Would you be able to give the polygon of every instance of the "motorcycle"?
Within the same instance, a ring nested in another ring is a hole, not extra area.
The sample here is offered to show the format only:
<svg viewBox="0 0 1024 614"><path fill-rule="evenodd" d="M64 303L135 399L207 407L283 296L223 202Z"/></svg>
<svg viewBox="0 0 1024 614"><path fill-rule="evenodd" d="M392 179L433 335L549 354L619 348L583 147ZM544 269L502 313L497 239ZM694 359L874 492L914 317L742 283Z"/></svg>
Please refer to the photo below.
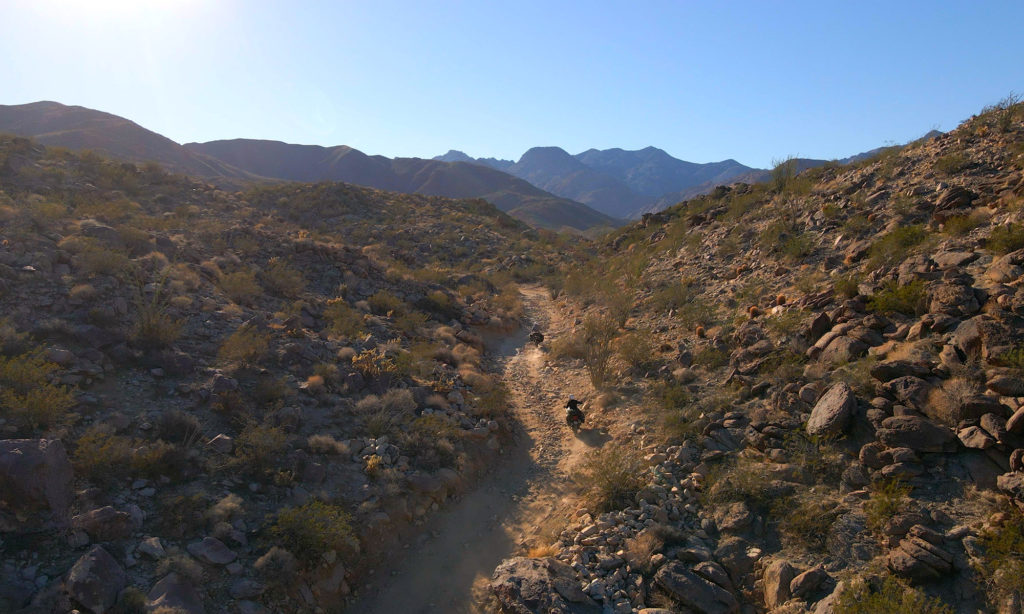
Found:
<svg viewBox="0 0 1024 614"><path fill-rule="evenodd" d="M569 410L566 414L566 423L574 433L578 433L579 430L584 422L585 418L584 413L580 410Z"/></svg>
<svg viewBox="0 0 1024 614"><path fill-rule="evenodd" d="M544 339L544 335L540 332L534 331L529 336L529 340L538 346L542 343Z"/></svg>

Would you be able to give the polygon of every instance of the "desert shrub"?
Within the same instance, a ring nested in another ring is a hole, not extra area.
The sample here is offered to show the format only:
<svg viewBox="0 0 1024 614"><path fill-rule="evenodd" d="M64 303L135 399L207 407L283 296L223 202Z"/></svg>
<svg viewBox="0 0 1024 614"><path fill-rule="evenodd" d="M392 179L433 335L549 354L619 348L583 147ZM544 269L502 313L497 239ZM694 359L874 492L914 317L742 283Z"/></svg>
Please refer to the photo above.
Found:
<svg viewBox="0 0 1024 614"><path fill-rule="evenodd" d="M918 315L926 312L928 296L924 280L917 279L901 286L897 280L888 280L882 284L882 288L872 295L867 304L869 310L884 313L902 313L908 315Z"/></svg>
<svg viewBox="0 0 1024 614"><path fill-rule="evenodd" d="M650 332L645 330L639 330L622 336L616 342L618 356L633 372L640 372L656 361L654 337Z"/></svg>
<svg viewBox="0 0 1024 614"><path fill-rule="evenodd" d="M439 290L434 290L427 293L425 297L416 302L416 307L423 310L436 315L441 319L445 321L457 318L460 312L458 307L449 295Z"/></svg>
<svg viewBox="0 0 1024 614"><path fill-rule="evenodd" d="M198 418L193 414L180 410L175 409L161 413L156 422L156 430L159 437L167 441L184 444L188 448L202 436L202 429Z"/></svg>
<svg viewBox="0 0 1024 614"><path fill-rule="evenodd" d="M919 590L903 584L893 576L886 576L884 582L872 584L859 579L845 585L833 607L834 614L875 614L885 612L912 612L916 614L954 614L954 610L937 598L929 598Z"/></svg>
<svg viewBox="0 0 1024 614"><path fill-rule="evenodd" d="M295 298L306 288L306 281L301 271L291 266L283 260L276 258L271 258L261 275L261 281L268 291L275 295L288 298Z"/></svg>
<svg viewBox="0 0 1024 614"><path fill-rule="evenodd" d="M10 322L9 318L0 318L0 355L10 356L24 353L28 348L28 334L23 332L18 331L17 327Z"/></svg>
<svg viewBox="0 0 1024 614"><path fill-rule="evenodd" d="M848 235L853 237L857 237L872 227L872 222L868 220L868 217L862 214L853 214L843 224L841 228L843 234Z"/></svg>
<svg viewBox="0 0 1024 614"><path fill-rule="evenodd" d="M960 216L954 216L945 220L942 225L942 229L944 233L955 236L963 236L982 225L983 221L983 217L972 215L964 215Z"/></svg>
<svg viewBox="0 0 1024 614"><path fill-rule="evenodd" d="M235 303L240 304L250 304L255 298L261 294L262 290L254 274L250 271L237 271L235 272L222 275L219 281L219 286L228 298Z"/></svg>
<svg viewBox="0 0 1024 614"><path fill-rule="evenodd" d="M780 513L778 529L786 545L804 549L814 552L825 552L826 540L832 525L840 514L833 503L823 500L816 496L812 497L808 496L802 499L795 505L788 506L784 513Z"/></svg>
<svg viewBox="0 0 1024 614"><path fill-rule="evenodd" d="M287 550L278 546L272 546L265 554L259 557L252 567L269 586L277 588L288 586L295 576L298 570L298 563L294 555Z"/></svg>
<svg viewBox="0 0 1024 614"><path fill-rule="evenodd" d="M406 303L394 295L384 290L379 290L368 298L367 301L370 306L372 313L379 315L395 316L405 314L406 307Z"/></svg>
<svg viewBox="0 0 1024 614"><path fill-rule="evenodd" d="M75 261L80 270L88 276L113 275L128 272L130 261L127 255L119 250L114 250L93 244L87 246L77 254Z"/></svg>
<svg viewBox="0 0 1024 614"><path fill-rule="evenodd" d="M783 448L786 452L791 462L804 469L815 482L830 485L838 485L846 465L845 461L841 452L834 444L834 437L815 435L809 435L802 431L790 431L783 441Z"/></svg>
<svg viewBox="0 0 1024 614"><path fill-rule="evenodd" d="M967 169L970 165L969 161L963 153L952 153L937 158L933 164L933 167L936 172L947 175L955 174Z"/></svg>
<svg viewBox="0 0 1024 614"><path fill-rule="evenodd" d="M656 311L665 312L682 307L690 302L697 296L697 292L685 284L681 283L673 283L655 290L648 300L648 304Z"/></svg>
<svg viewBox="0 0 1024 614"><path fill-rule="evenodd" d="M363 314L349 306L345 299L340 298L330 299L323 312L330 325L331 332L344 337L356 337L365 333Z"/></svg>
<svg viewBox="0 0 1024 614"><path fill-rule="evenodd" d="M713 346L707 346L696 353L693 358L693 365L705 368L709 370L714 370L726 365L729 359L729 355L726 351Z"/></svg>
<svg viewBox="0 0 1024 614"><path fill-rule="evenodd" d="M790 186L792 186L797 174L797 161L795 157L789 156L788 158L773 160L773 167L771 171L771 187L777 193L785 192Z"/></svg>
<svg viewBox="0 0 1024 614"><path fill-rule="evenodd" d="M923 225L918 224L898 227L874 242L869 249L868 255L872 267L889 266L899 263L908 257L912 249L925 241L929 235Z"/></svg>
<svg viewBox="0 0 1024 614"><path fill-rule="evenodd" d="M778 252L785 257L791 260L799 260L811 254L814 250L815 245L814 236L809 233L804 232L794 234L786 238L778 248Z"/></svg>
<svg viewBox="0 0 1024 614"><path fill-rule="evenodd" d="M893 479L879 482L873 485L870 497L864 504L863 508L866 518L866 525L869 530L880 532L890 518L901 511L906 504L912 488L897 479Z"/></svg>
<svg viewBox="0 0 1024 614"><path fill-rule="evenodd" d="M224 363L240 366L246 366L257 363L265 354L269 346L269 334L255 330L252 326L243 325L225 339L218 352L218 360Z"/></svg>
<svg viewBox="0 0 1024 614"><path fill-rule="evenodd" d="M300 506L285 508L278 513L275 521L271 528L271 532L289 551L296 552L301 559L308 564L315 565L323 555L332 550L339 552L349 552L358 544L352 530L350 515L340 506L314 499Z"/></svg>
<svg viewBox="0 0 1024 614"><path fill-rule="evenodd" d="M161 531L160 535L175 538L184 538L195 534L204 529L207 524L205 514L208 507L207 497L201 493L169 495L160 498L160 505L159 526ZM190 556L185 558L194 561Z"/></svg>
<svg viewBox="0 0 1024 614"><path fill-rule="evenodd" d="M485 393L474 397L473 402L475 416L492 418L504 415L509 411L508 390L504 383L499 381L492 389Z"/></svg>
<svg viewBox="0 0 1024 614"><path fill-rule="evenodd" d="M646 576L650 575L654 569L651 563L652 556L663 548L664 542L655 530L644 530L625 542L624 547L627 562Z"/></svg>
<svg viewBox="0 0 1024 614"><path fill-rule="evenodd" d="M744 501L750 508L765 512L780 503L779 493L772 487L767 465L751 457L740 457L735 460L723 462L709 472L702 498L706 505L713 507L726 505L735 502Z"/></svg>
<svg viewBox="0 0 1024 614"><path fill-rule="evenodd" d="M244 513L243 500L239 495L233 493L229 493L208 509L205 515L211 522L228 522L235 518L242 517Z"/></svg>
<svg viewBox="0 0 1024 614"><path fill-rule="evenodd" d="M377 348L366 350L352 357L351 361L354 368L366 379L372 383L376 390L380 391L387 390L393 377L397 375L397 367L394 360L382 350Z"/></svg>
<svg viewBox="0 0 1024 614"><path fill-rule="evenodd" d="M586 354L586 349L582 335L569 334L553 338L549 342L549 350L552 358L556 360L573 359L582 359Z"/></svg>
<svg viewBox="0 0 1024 614"><path fill-rule="evenodd" d="M1012 223L995 226L985 244L987 248L1000 255L1009 253L1024 248L1024 224Z"/></svg>
<svg viewBox="0 0 1024 614"><path fill-rule="evenodd" d="M137 303L136 319L132 331L132 339L137 345L148 348L162 348L170 346L180 337L184 323L168 314L165 306L155 297L151 301Z"/></svg>
<svg viewBox="0 0 1024 614"><path fill-rule="evenodd" d="M132 452L132 442L129 438L117 435L95 424L85 431L75 443L72 454L72 463L76 474L99 483L107 483L126 477Z"/></svg>
<svg viewBox="0 0 1024 614"><path fill-rule="evenodd" d="M34 431L41 428L51 428L67 423L69 418L69 411L75 404L74 397L66 387L51 383L52 376L59 366L45 359L41 350L37 350L10 357L0 356L0 413L10 418L21 428L26 428Z"/></svg>
<svg viewBox="0 0 1024 614"><path fill-rule="evenodd" d="M146 592L134 586L128 586L119 593L117 602L110 611L113 614L146 614L148 600Z"/></svg>
<svg viewBox="0 0 1024 614"><path fill-rule="evenodd" d="M834 292L839 296L843 298L852 298L859 294L859 289L860 277L855 273L851 273L835 277L833 283Z"/></svg>
<svg viewBox="0 0 1024 614"><path fill-rule="evenodd" d="M607 382L613 350L612 344L618 329L617 325L610 317L591 314L584 319L582 329L582 338L585 351L583 360L594 388L600 390Z"/></svg>
<svg viewBox="0 0 1024 614"><path fill-rule="evenodd" d="M253 423L248 423L235 440L235 454L238 459L245 467L257 470L265 470L274 462L285 449L288 443L288 436L281 428Z"/></svg>
<svg viewBox="0 0 1024 614"><path fill-rule="evenodd" d="M185 474L189 466L189 460L184 448L161 440L137 446L133 449L130 461L130 465L135 475L151 479L157 479L163 476L179 477Z"/></svg>
<svg viewBox="0 0 1024 614"><path fill-rule="evenodd" d="M317 435L311 435L307 440L307 445L310 450L315 453L322 454L345 455L349 453L348 447L345 443L337 441L334 437L328 434L321 434Z"/></svg>
<svg viewBox="0 0 1024 614"><path fill-rule="evenodd" d="M409 310L397 316L394 319L396 328L410 336L414 336L422 327L426 325L429 320L428 314L415 310Z"/></svg>
<svg viewBox="0 0 1024 614"><path fill-rule="evenodd" d="M252 399L257 405L265 410L271 410L279 408L284 400L288 395L290 391L285 376L276 377L268 373L259 376L256 381L251 394Z"/></svg>
<svg viewBox="0 0 1024 614"><path fill-rule="evenodd" d="M840 365L832 372L832 378L846 383L860 396L870 398L874 393L876 380L870 375L870 370L877 362L877 358L870 356L866 356L855 361Z"/></svg>
<svg viewBox="0 0 1024 614"><path fill-rule="evenodd" d="M982 533L980 542L985 554L972 562L987 586L990 600L995 607L1004 602L1014 593L1023 591L1020 578L1024 578L1024 513L1012 506L1007 506L1006 517L1002 523L989 528Z"/></svg>
<svg viewBox="0 0 1024 614"><path fill-rule="evenodd" d="M578 472L577 482L590 508L601 512L620 509L631 504L635 495L645 483L646 468L639 452L622 446L607 445L602 448L590 453Z"/></svg>
<svg viewBox="0 0 1024 614"><path fill-rule="evenodd" d="M173 547L168 553L169 555L160 561L156 568L157 575L163 576L174 573L197 584L201 584L204 576L202 564L194 558ZM160 608L152 611L154 614L180 614L180 610L168 608ZM195 533L194 528L179 535L181 537ZM185 496L177 499L185 500Z"/></svg>

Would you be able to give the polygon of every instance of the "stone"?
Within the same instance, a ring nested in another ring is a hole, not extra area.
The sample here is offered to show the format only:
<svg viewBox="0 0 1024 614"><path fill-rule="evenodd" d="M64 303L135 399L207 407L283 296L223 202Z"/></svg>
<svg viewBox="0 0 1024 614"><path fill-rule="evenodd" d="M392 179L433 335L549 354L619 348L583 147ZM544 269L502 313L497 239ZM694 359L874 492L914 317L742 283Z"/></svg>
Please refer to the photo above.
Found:
<svg viewBox="0 0 1024 614"><path fill-rule="evenodd" d="M256 597L262 594L265 588L263 584L256 580L248 578L237 578L231 582L228 590L233 599L248 599Z"/></svg>
<svg viewBox="0 0 1024 614"><path fill-rule="evenodd" d="M1002 443L1007 439L1007 432L1005 428L1005 422L997 415L993 413L985 413L980 420L980 427L986 432L996 441Z"/></svg>
<svg viewBox="0 0 1024 614"><path fill-rule="evenodd" d="M952 571L953 555L936 545L920 537L920 532L911 530L908 536L900 541L899 547L890 552L887 563L890 570L914 583L925 583L941 579Z"/></svg>
<svg viewBox="0 0 1024 614"><path fill-rule="evenodd" d="M965 447L975 449L983 450L996 445L996 441L991 436L978 426L971 426L961 430L957 434L958 438Z"/></svg>
<svg viewBox="0 0 1024 614"><path fill-rule="evenodd" d="M107 611L116 603L118 594L125 586L127 580L125 572L113 557L102 546L95 546L78 559L69 572L64 584L66 592L75 601L91 612L101 614Z"/></svg>
<svg viewBox="0 0 1024 614"><path fill-rule="evenodd" d="M565 563L551 557L538 559L517 557L502 562L495 570L489 587L504 611L516 614L546 613L552 611L577 612L581 614L601 614L602 610L579 586L574 569Z"/></svg>
<svg viewBox="0 0 1024 614"><path fill-rule="evenodd" d="M16 439L0 441L0 532L5 531L59 527L66 527L68 523L68 511L73 498L72 485L73 471L64 447L60 440L50 439Z"/></svg>
<svg viewBox="0 0 1024 614"><path fill-rule="evenodd" d="M808 434L813 435L834 436L842 434L846 429L856 407L856 398L851 388L844 382L838 382L828 389L822 396L815 405L806 426Z"/></svg>
<svg viewBox="0 0 1024 614"><path fill-rule="evenodd" d="M869 346L860 340L847 336L841 336L836 338L824 348L819 358L821 362L836 364L843 364L854 361L866 354Z"/></svg>
<svg viewBox="0 0 1024 614"><path fill-rule="evenodd" d="M882 421L882 428L875 433L881 442L890 447L906 447L918 452L942 452L945 445L952 441L954 437L953 433L947 428L941 427L922 417L916 416L893 416Z"/></svg>
<svg viewBox="0 0 1024 614"><path fill-rule="evenodd" d="M887 465L889 461L882 456L885 450L885 446L878 442L870 442L861 447L858 457L861 463L865 466L872 469L879 469Z"/></svg>
<svg viewBox="0 0 1024 614"><path fill-rule="evenodd" d="M219 540L213 537L205 537L202 541L189 544L187 547L188 552L197 558L209 564L218 565L226 565L237 559L237 554L231 550Z"/></svg>
<svg viewBox="0 0 1024 614"><path fill-rule="evenodd" d="M685 607L698 614L732 614L739 611L739 604L733 595L718 585L703 578L688 570L683 563L671 562L664 566L656 573L654 581Z"/></svg>
<svg viewBox="0 0 1024 614"><path fill-rule="evenodd" d="M818 590L830 577L828 573L823 568L819 566L804 572L794 577L790 584L790 592L793 597L804 598Z"/></svg>
<svg viewBox="0 0 1024 614"><path fill-rule="evenodd" d="M147 595L147 610L152 611L164 608L173 611L177 614L206 614L202 598L192 583L187 579L175 573L170 573L155 584Z"/></svg>
<svg viewBox="0 0 1024 614"><path fill-rule="evenodd" d="M715 514L716 525L721 532L739 532L750 526L753 516L744 501L731 503L728 507L720 507L716 509Z"/></svg>
<svg viewBox="0 0 1024 614"><path fill-rule="evenodd" d="M892 380L885 385L886 390L897 399L901 403L915 409L919 409L925 406L931 385L921 378L913 376L902 376Z"/></svg>
<svg viewBox="0 0 1024 614"><path fill-rule="evenodd" d="M905 360L891 360L877 363L870 368L870 375L877 380L884 382L888 382L897 378L907 376L914 376L920 378L926 377L931 374L931 369L924 365Z"/></svg>
<svg viewBox="0 0 1024 614"><path fill-rule="evenodd" d="M770 609L777 607L789 599L790 595L790 585L796 574L796 570L787 561L777 560L769 564L764 573L763 580L765 605Z"/></svg>
<svg viewBox="0 0 1024 614"><path fill-rule="evenodd" d="M1019 472L1024 471L1024 449L1020 448L1016 449L1010 454L1009 461L1010 468L1012 472Z"/></svg>
<svg viewBox="0 0 1024 614"><path fill-rule="evenodd" d="M1020 501L1024 501L1024 473L1020 472L1011 472L998 476L996 483L998 489L1014 497Z"/></svg>
<svg viewBox="0 0 1024 614"><path fill-rule="evenodd" d="M1024 406L1022 406L1006 421L1005 430L1010 433L1019 434L1024 434Z"/></svg>
<svg viewBox="0 0 1024 614"><path fill-rule="evenodd" d="M160 560L166 556L166 552L162 545L159 537L149 537L142 541L137 548L137 551L141 554L153 560Z"/></svg>
<svg viewBox="0 0 1024 614"><path fill-rule="evenodd" d="M231 454L234 445L233 438L222 433L215 436L207 442L207 446L217 452L224 454Z"/></svg>
<svg viewBox="0 0 1024 614"><path fill-rule="evenodd" d="M1017 377L1006 375L999 375L988 380L986 384L988 389L1000 395L1010 397L1024 397L1024 378Z"/></svg>
<svg viewBox="0 0 1024 614"><path fill-rule="evenodd" d="M107 541L129 537L136 527L131 514L119 511L110 506L105 506L76 516L72 517L72 527L83 530L95 541Z"/></svg>
<svg viewBox="0 0 1024 614"><path fill-rule="evenodd" d="M735 589L725 569L719 564L713 561L703 561L693 566L693 572L731 592Z"/></svg>

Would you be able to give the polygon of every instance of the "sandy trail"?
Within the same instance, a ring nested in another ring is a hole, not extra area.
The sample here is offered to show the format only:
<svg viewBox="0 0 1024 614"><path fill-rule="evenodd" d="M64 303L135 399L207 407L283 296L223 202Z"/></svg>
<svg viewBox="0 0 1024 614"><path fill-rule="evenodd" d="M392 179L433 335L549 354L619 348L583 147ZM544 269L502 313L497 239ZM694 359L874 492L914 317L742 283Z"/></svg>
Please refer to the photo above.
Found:
<svg viewBox="0 0 1024 614"><path fill-rule="evenodd" d="M575 505L569 471L590 449L604 444L608 437L590 424L576 436L565 426L561 406L570 391L585 400L593 397L593 388L579 369L558 369L548 366L544 349L527 342L526 336L533 322L549 337L565 333L569 325L558 314L545 289L533 286L521 288L529 324L517 335L503 339L495 349L497 368L509 388L511 405L521 427L516 446L504 454L501 463L476 488L435 516L416 540L405 545L390 576L376 579L348 611L361 614L428 613L474 613L485 594L489 576L502 559L522 553L527 547L550 544Z"/></svg>

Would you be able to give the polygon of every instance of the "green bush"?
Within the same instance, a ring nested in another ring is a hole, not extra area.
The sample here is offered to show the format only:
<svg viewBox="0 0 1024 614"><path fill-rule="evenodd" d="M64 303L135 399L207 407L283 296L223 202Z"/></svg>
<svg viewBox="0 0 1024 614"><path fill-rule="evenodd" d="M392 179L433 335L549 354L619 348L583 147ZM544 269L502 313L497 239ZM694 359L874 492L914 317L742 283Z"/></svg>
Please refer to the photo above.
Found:
<svg viewBox="0 0 1024 614"><path fill-rule="evenodd" d="M54 373L59 366L45 359L41 350L37 350L10 357L0 356L0 414L11 417L16 425L33 431L43 428L52 428L68 423L69 411L75 404L75 400L68 388L51 382Z"/></svg>
<svg viewBox="0 0 1024 614"><path fill-rule="evenodd" d="M591 453L583 463L578 473L577 481L590 508L601 512L624 508L632 503L636 492L645 485L646 468L639 452L622 446L608 445Z"/></svg>
<svg viewBox="0 0 1024 614"><path fill-rule="evenodd" d="M330 299L324 310L324 316L330 324L331 332L344 337L354 338L365 334L366 330L364 324L363 314L349 306L343 298Z"/></svg>
<svg viewBox="0 0 1024 614"><path fill-rule="evenodd" d="M1019 510L1011 506L1007 506L1007 519L1000 525L989 528L981 536L981 544L984 550L984 556L974 561L976 569L982 577L988 587L990 600L994 606L1004 602L1014 592L1024 590L1020 582L1024 575L1024 514Z"/></svg>
<svg viewBox="0 0 1024 614"><path fill-rule="evenodd" d="M726 365L729 360L729 353L713 346L709 346L702 349L695 354L693 360L693 365L701 367L710 370L714 370Z"/></svg>
<svg viewBox="0 0 1024 614"><path fill-rule="evenodd" d="M906 504L912 488L897 479L893 479L877 483L873 486L870 498L865 502L863 507L866 518L866 525L868 529L876 533L880 532L891 517L902 511Z"/></svg>
<svg viewBox="0 0 1024 614"><path fill-rule="evenodd" d="M291 552L297 553L298 557L308 564L314 565L329 551L348 553L354 551L358 544L351 527L351 516L340 506L314 499L300 506L286 508L280 511L270 531Z"/></svg>
<svg viewBox="0 0 1024 614"><path fill-rule="evenodd" d="M236 439L235 444L235 455L244 467L258 471L268 469L285 449L288 443L288 437L281 428L251 423L246 425Z"/></svg>
<svg viewBox="0 0 1024 614"><path fill-rule="evenodd" d="M839 515L834 505L817 497L802 499L796 506L790 505L784 511L779 509L779 530L784 542L788 545L814 552L824 552L827 538L833 524Z"/></svg>
<svg viewBox="0 0 1024 614"><path fill-rule="evenodd" d="M622 336L617 341L617 353L620 359L634 372L640 372L657 361L653 336L649 331L639 330Z"/></svg>
<svg viewBox="0 0 1024 614"><path fill-rule="evenodd" d="M709 472L702 498L705 505L709 507L723 506L735 502L744 501L752 510L767 511L779 503L779 494L771 485L772 480L768 472L767 465L755 459L747 457L740 457L733 461L722 463Z"/></svg>
<svg viewBox="0 0 1024 614"><path fill-rule="evenodd" d="M924 280L916 280L904 285L900 285L897 280L889 280L884 283L882 288L869 299L867 306L869 310L884 313L902 313L908 315L919 315L926 312L928 296Z"/></svg>
<svg viewBox="0 0 1024 614"><path fill-rule="evenodd" d="M961 153L952 153L938 158L934 163L933 167L937 172L948 175L956 174L966 169L970 166L969 160Z"/></svg>
<svg viewBox="0 0 1024 614"><path fill-rule="evenodd" d="M852 298L859 294L859 289L860 277L854 273L845 275L841 275L835 278L833 285L834 290L837 295L844 298Z"/></svg>
<svg viewBox="0 0 1024 614"><path fill-rule="evenodd" d="M223 275L219 281L220 288L231 301L238 304L249 304L258 296L262 293L262 289L257 281L256 276L250 271L239 271L232 273Z"/></svg>
<svg viewBox="0 0 1024 614"><path fill-rule="evenodd" d="M582 336L585 351L584 362L593 385L598 390L602 389L607 382L610 371L610 365L613 352L612 344L619 327L610 317L591 314L583 319Z"/></svg>
<svg viewBox="0 0 1024 614"><path fill-rule="evenodd" d="M848 584L840 594L833 608L834 614L870 614L893 613L936 614L954 614L954 610L937 598L929 598L919 590L903 584L892 576L887 576L880 585L874 586L861 580Z"/></svg>
<svg viewBox="0 0 1024 614"><path fill-rule="evenodd" d="M269 292L278 296L289 298L296 298L306 288L306 281L301 271L289 265L278 258L272 258L263 272L261 277L264 285Z"/></svg>
<svg viewBox="0 0 1024 614"><path fill-rule="evenodd" d="M126 437L117 435L99 426L91 426L76 440L71 457L76 474L99 483L106 484L126 477L131 455L132 440Z"/></svg>
<svg viewBox="0 0 1024 614"><path fill-rule="evenodd" d="M899 227L888 233L873 243L869 250L869 259L872 267L876 268L880 266L890 266L903 261L910 255L912 249L925 241L929 234L923 225L909 225Z"/></svg>
<svg viewBox="0 0 1024 614"><path fill-rule="evenodd" d="M962 216L954 216L947 219L943 224L943 232L953 236L963 236L982 225L983 221L981 217L970 215L964 215Z"/></svg>
<svg viewBox="0 0 1024 614"><path fill-rule="evenodd" d="M218 358L221 362L241 366L245 366L257 363L265 354L269 346L269 334L258 331L249 326L243 325L228 337L221 346L218 353Z"/></svg>
<svg viewBox="0 0 1024 614"><path fill-rule="evenodd" d="M397 316L405 313L406 303L394 295L381 289L369 297L367 301L373 313L379 315Z"/></svg>
<svg viewBox="0 0 1024 614"><path fill-rule="evenodd" d="M989 237L986 242L986 247L995 253L1001 255L1016 251L1024 247L1024 224L1014 223L1007 224L994 227Z"/></svg>

